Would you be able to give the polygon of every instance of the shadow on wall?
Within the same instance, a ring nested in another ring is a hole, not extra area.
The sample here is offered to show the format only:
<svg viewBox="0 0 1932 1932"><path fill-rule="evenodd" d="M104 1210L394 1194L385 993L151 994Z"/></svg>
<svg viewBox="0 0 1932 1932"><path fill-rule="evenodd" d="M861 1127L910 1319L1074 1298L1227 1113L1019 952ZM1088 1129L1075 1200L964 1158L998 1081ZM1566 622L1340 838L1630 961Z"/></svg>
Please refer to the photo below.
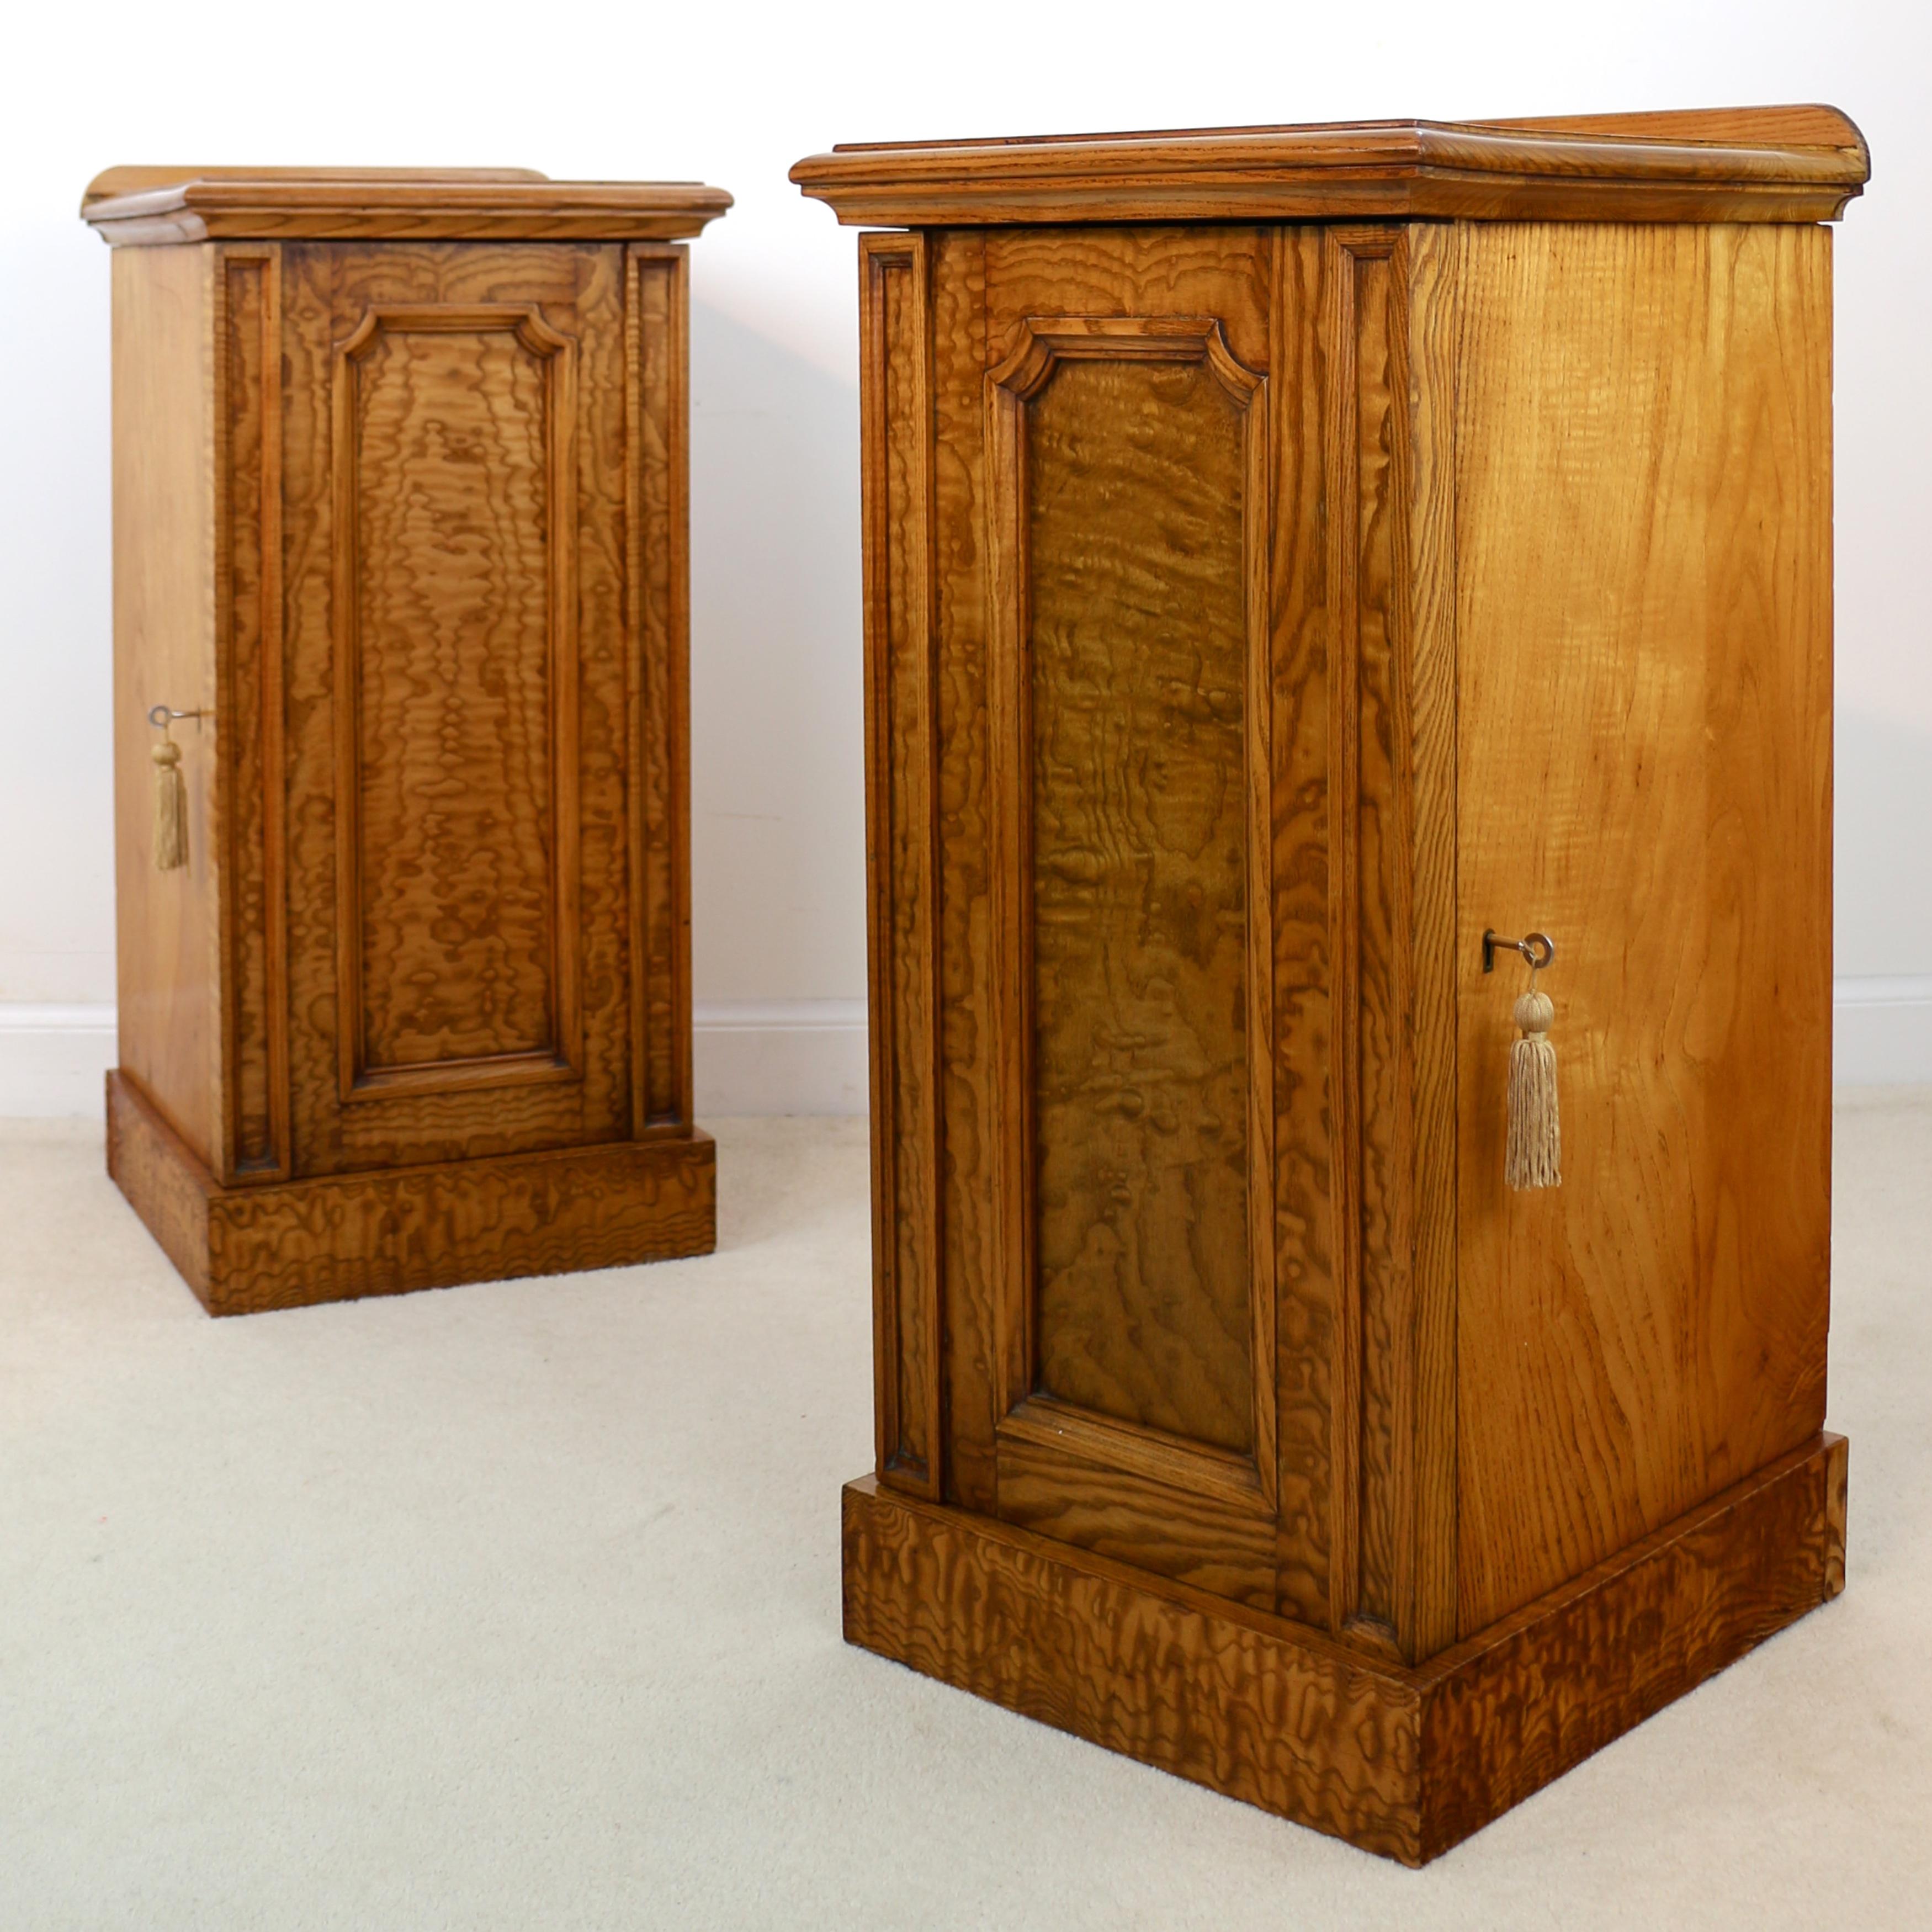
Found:
<svg viewBox="0 0 1932 1932"><path fill-rule="evenodd" d="M694 301L691 320L694 990L700 1002L862 999L866 986L858 391L717 308Z"/></svg>
<svg viewBox="0 0 1932 1932"><path fill-rule="evenodd" d="M1925 976L1932 992L1932 727L1847 706L1838 711L1835 734L1834 972L1838 978Z"/></svg>

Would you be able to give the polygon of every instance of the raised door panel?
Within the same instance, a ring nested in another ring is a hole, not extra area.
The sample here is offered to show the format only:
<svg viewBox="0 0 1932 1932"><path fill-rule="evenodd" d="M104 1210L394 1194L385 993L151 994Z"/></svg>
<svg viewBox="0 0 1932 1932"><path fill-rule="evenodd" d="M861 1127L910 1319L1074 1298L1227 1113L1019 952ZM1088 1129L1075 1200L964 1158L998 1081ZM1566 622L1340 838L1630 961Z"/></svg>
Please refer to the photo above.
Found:
<svg viewBox="0 0 1932 1932"><path fill-rule="evenodd" d="M1209 361L1136 361L1108 356L1055 368L1028 400L1024 430L1025 712L1030 727L1030 898L1035 1387L1042 1396L1234 1452L1252 1451L1255 1432L1249 1196L1248 832L1245 774L1249 659L1243 513L1252 380L1232 390ZM1147 338L1108 338L1114 352Z"/></svg>
<svg viewBox="0 0 1932 1932"><path fill-rule="evenodd" d="M577 1077L574 546L574 340L550 328L535 304L372 305L338 352L333 375L338 932L340 1093L345 1100L383 1090L448 1091L454 1084Z"/></svg>
<svg viewBox="0 0 1932 1932"><path fill-rule="evenodd" d="M1270 959L1267 238L1237 242L1150 286L1144 237L1083 236L1078 266L1042 259L1034 236L988 240L985 434L994 1076L1006 1132L994 1175L997 1509L1010 1520L1270 1608L1276 1603L1274 1294Z"/></svg>
<svg viewBox="0 0 1932 1932"><path fill-rule="evenodd" d="M386 244L288 248L282 274L287 412L284 432L291 1101L297 1171L316 1173L392 1160L428 1160L624 1136L632 1126L632 868L625 771L634 751L625 577L627 552L626 257L618 248Z"/></svg>

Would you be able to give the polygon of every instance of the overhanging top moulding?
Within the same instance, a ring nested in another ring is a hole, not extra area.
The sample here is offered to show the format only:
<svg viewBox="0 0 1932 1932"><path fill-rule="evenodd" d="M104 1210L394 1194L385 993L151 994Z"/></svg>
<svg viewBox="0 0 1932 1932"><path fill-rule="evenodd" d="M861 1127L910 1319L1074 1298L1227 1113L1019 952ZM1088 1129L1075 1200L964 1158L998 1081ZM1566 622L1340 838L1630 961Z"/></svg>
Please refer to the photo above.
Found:
<svg viewBox="0 0 1932 1932"><path fill-rule="evenodd" d="M112 246L148 245L209 240L404 239L602 241L671 241L692 237L732 205L726 191L694 182L554 182L537 172L516 170L178 168L138 166L110 169L93 181L85 194L80 212Z"/></svg>
<svg viewBox="0 0 1932 1932"><path fill-rule="evenodd" d="M1203 220L1261 220L1423 218L1668 221L1835 220L1870 176L1869 152L1858 128L1836 108L1799 106L1456 123L1415 120L840 146L799 162L790 178L849 224L897 226Z"/></svg>

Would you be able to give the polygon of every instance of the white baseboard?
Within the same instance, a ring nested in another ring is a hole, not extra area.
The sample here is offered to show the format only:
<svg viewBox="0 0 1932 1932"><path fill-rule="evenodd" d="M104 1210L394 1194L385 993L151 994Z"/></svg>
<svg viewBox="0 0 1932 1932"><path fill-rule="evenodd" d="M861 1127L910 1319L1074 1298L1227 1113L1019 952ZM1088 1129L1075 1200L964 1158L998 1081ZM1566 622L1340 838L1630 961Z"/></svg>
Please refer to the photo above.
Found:
<svg viewBox="0 0 1932 1932"><path fill-rule="evenodd" d="M0 1004L0 1117L104 1120L104 1075L117 1060L116 1009L111 1004Z"/></svg>
<svg viewBox="0 0 1932 1932"><path fill-rule="evenodd" d="M1843 1086L1921 1084L1932 1083L1932 974L1844 977L1834 982L1834 1084Z"/></svg>
<svg viewBox="0 0 1932 1932"><path fill-rule="evenodd" d="M694 1013L697 1108L700 1117L783 1114L863 1114L868 1103L866 1013L863 1000L699 1002ZM116 1014L112 1005L0 1004L0 1118L100 1118L103 1075L116 1059ZM1841 978L1834 986L1834 1078L1841 1086L1932 1084L1932 974Z"/></svg>
<svg viewBox="0 0 1932 1932"><path fill-rule="evenodd" d="M867 1004L860 1000L697 1002L694 1008L694 1053L696 1112L700 1122L708 1116L804 1114L862 1115L868 1110Z"/></svg>
<svg viewBox="0 0 1932 1932"><path fill-rule="evenodd" d="M868 1104L866 1011L863 1000L700 1002L694 1012L697 1111L700 1118L743 1114L864 1114ZM112 1005L0 1004L0 1118L102 1118L104 1075L117 1058L116 1010Z"/></svg>

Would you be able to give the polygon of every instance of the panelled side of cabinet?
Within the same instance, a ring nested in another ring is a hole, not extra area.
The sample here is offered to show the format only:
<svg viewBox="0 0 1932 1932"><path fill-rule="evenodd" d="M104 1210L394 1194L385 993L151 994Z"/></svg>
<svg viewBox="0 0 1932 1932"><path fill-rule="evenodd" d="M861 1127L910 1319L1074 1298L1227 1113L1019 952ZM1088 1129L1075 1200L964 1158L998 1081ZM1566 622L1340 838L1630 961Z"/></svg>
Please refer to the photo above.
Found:
<svg viewBox="0 0 1932 1932"><path fill-rule="evenodd" d="M164 249L119 252L113 260L113 473L117 929L119 1065L199 1158L214 1166L223 1161L220 816L215 771L219 720L184 721L172 726L188 802L188 865L164 874L154 867L152 706L213 711L217 706L215 281L203 250Z"/></svg>
<svg viewBox="0 0 1932 1932"><path fill-rule="evenodd" d="M219 501L215 582L220 668L218 709L219 778L229 854L222 907L226 1052L220 1178L286 1178L290 1170L282 611L280 250L272 245L228 244L217 256Z"/></svg>
<svg viewBox="0 0 1932 1932"><path fill-rule="evenodd" d="M932 568L932 400L928 248L922 237L866 236L860 252L866 580L868 844L874 1175L877 1466L885 1480L924 1495L940 1490L939 1081L934 774L936 760Z"/></svg>
<svg viewBox="0 0 1932 1932"><path fill-rule="evenodd" d="M1493 225L1466 236L1458 394L1459 628L1468 640L1460 671L1460 1600L1462 1628L1474 1631L1809 1438L1822 1423L1828 1305L1831 727L1830 236L1819 226ZM1514 1195L1502 1186L1502 1065L1518 970L1500 989L1479 972L1483 925L1552 932L1564 1127L1562 1187Z"/></svg>
<svg viewBox="0 0 1932 1932"><path fill-rule="evenodd" d="M682 856L688 850L688 250L680 244L637 243L628 250L625 269L626 567L628 581L630 874L633 1057L632 1130L640 1136L688 1132L693 1119L691 1029L689 869Z"/></svg>

